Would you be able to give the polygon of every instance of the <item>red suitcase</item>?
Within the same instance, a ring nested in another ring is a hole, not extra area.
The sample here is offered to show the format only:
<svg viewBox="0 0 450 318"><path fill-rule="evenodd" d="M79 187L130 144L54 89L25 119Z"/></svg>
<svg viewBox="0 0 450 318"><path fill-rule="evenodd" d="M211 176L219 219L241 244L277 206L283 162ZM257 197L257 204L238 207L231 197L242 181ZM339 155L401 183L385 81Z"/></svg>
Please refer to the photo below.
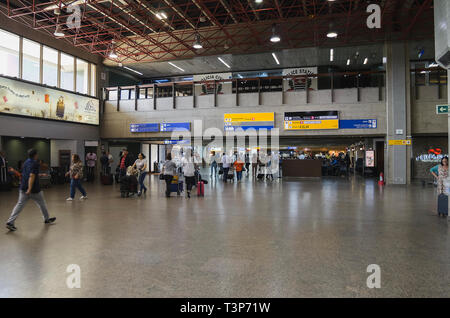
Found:
<svg viewBox="0 0 450 318"><path fill-rule="evenodd" d="M197 195L200 196L204 196L204 183L203 181L199 181L197 184Z"/></svg>

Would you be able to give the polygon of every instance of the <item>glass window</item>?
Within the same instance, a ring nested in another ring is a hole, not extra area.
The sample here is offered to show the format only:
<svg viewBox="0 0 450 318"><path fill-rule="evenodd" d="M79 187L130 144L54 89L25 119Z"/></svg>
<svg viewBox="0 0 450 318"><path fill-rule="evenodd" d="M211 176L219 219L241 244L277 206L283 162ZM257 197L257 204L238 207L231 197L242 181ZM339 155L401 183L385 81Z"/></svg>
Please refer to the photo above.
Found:
<svg viewBox="0 0 450 318"><path fill-rule="evenodd" d="M76 89L76 91L83 94L87 94L88 92L88 76L89 78L88 66L89 64L85 61L78 59L76 60L77 66Z"/></svg>
<svg viewBox="0 0 450 318"><path fill-rule="evenodd" d="M91 88L90 95L95 96L97 96L97 77L96 66L95 64L91 64Z"/></svg>
<svg viewBox="0 0 450 318"><path fill-rule="evenodd" d="M74 57L63 53L61 53L61 79L60 88L73 91L74 89Z"/></svg>
<svg viewBox="0 0 450 318"><path fill-rule="evenodd" d="M0 74L15 77L19 77L19 36L0 30Z"/></svg>
<svg viewBox="0 0 450 318"><path fill-rule="evenodd" d="M145 99L146 97L146 88L140 88L139 91L139 99Z"/></svg>
<svg viewBox="0 0 450 318"><path fill-rule="evenodd" d="M109 100L117 100L117 95L118 97L117 90L110 90L108 96L109 94L108 99Z"/></svg>
<svg viewBox="0 0 450 318"><path fill-rule="evenodd" d="M123 89L122 91L121 89L120 99L123 100L128 100L129 98L130 91L127 89Z"/></svg>
<svg viewBox="0 0 450 318"><path fill-rule="evenodd" d="M31 81L39 83L40 81L40 44L27 39L23 39L23 65L22 78L25 80Z"/></svg>
<svg viewBox="0 0 450 318"><path fill-rule="evenodd" d="M58 69L58 51L45 46L43 48L43 84L45 84L51 86L57 86Z"/></svg>

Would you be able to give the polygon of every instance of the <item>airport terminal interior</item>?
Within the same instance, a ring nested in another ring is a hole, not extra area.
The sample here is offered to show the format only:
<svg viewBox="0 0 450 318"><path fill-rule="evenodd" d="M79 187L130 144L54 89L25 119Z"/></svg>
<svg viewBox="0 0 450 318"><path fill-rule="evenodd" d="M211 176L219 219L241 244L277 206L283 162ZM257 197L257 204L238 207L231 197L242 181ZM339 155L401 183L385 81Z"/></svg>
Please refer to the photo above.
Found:
<svg viewBox="0 0 450 318"><path fill-rule="evenodd" d="M310 297L448 297L450 293L450 248L448 208L449 97L448 72L450 65L450 0L380 1L310 0L100 0L96 1L0 0L0 225L0 297L200 297L287 298Z"/></svg>

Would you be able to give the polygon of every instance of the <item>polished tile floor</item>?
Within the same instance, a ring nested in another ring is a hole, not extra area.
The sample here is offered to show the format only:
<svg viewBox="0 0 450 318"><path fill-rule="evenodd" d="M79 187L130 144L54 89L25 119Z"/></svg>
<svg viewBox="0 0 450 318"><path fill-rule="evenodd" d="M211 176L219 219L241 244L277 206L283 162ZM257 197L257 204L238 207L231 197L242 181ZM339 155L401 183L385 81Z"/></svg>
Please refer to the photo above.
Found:
<svg viewBox="0 0 450 318"><path fill-rule="evenodd" d="M412 185L408 187L390 186L380 190L375 181L359 179L289 180L270 182L254 182L247 180L239 184L225 184L212 181L207 185L205 198L163 197L164 184L154 175L149 180L150 190L145 197L121 199L117 186L86 185L90 200L66 202L67 186L56 186L44 191L51 213L57 217L56 225L46 226L41 223L40 212L31 201L16 222L18 232L0 231L0 297L429 297L450 296L450 255L449 222L434 215L435 188ZM6 220L17 199L17 192L0 193L0 220ZM68 264L78 264L81 269L81 289L69 289L66 285ZM368 264L378 264L381 269L381 289L369 289L366 284Z"/></svg>

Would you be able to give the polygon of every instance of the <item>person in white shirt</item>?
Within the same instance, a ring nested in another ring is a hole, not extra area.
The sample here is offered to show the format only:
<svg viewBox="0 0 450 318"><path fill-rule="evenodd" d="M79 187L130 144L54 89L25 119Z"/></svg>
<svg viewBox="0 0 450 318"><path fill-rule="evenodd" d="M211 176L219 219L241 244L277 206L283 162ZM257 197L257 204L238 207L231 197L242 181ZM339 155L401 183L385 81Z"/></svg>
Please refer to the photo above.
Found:
<svg viewBox="0 0 450 318"><path fill-rule="evenodd" d="M223 176L223 181L226 182L227 182L227 178L228 174L231 164L231 160L232 160L230 156L225 153L224 153L222 157Z"/></svg>
<svg viewBox="0 0 450 318"><path fill-rule="evenodd" d="M210 159L211 171L211 177L214 176L218 175L217 174L218 159L216 155L215 151L212 151Z"/></svg>
<svg viewBox="0 0 450 318"><path fill-rule="evenodd" d="M138 196L141 196L142 193L146 193L147 189L144 184L145 179L147 172L146 173L147 165L147 161L145 156L142 152L138 155L138 159L134 162L133 167L137 169L139 173L138 178L139 183L140 187L140 191L138 192Z"/></svg>
<svg viewBox="0 0 450 318"><path fill-rule="evenodd" d="M188 198L190 198L190 196L192 188L195 184L195 172L198 166L194 163L194 159L191 154L191 150L187 149L185 153L185 155L181 160L181 165L185 179L187 192L186 193Z"/></svg>

